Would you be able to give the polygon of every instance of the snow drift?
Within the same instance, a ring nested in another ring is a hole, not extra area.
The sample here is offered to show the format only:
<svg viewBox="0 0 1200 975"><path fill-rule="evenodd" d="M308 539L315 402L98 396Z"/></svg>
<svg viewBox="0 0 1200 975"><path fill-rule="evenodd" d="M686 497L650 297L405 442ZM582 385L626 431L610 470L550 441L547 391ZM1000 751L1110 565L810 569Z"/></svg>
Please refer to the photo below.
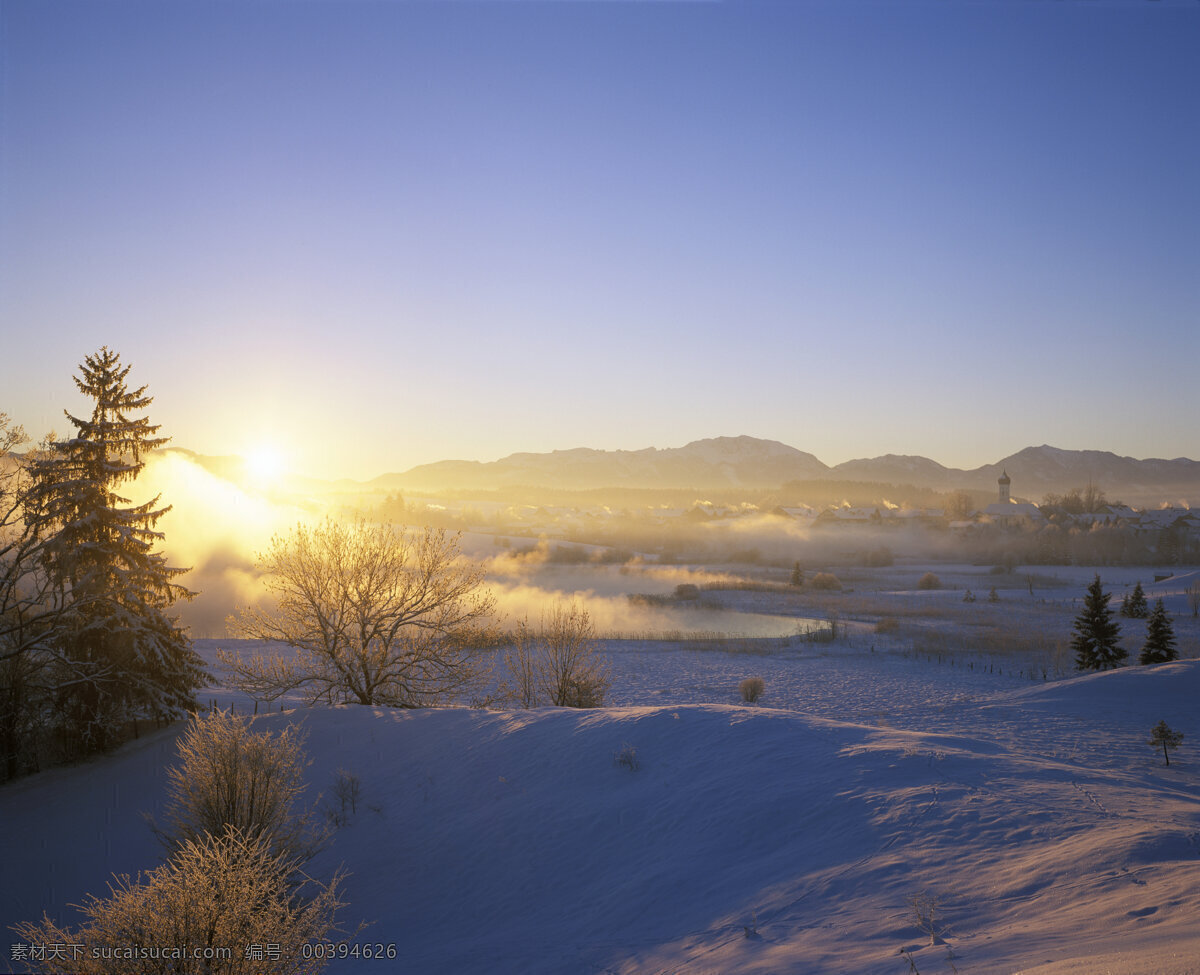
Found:
<svg viewBox="0 0 1200 975"><path fill-rule="evenodd" d="M369 921L359 941L398 945L397 971L461 973L687 972L902 973L910 970L903 948L924 973L1196 972L1200 955L1200 779L1186 743L1168 769L1144 741L1161 716L1189 731L1200 689L1200 660L1128 670L939 703L933 694L880 728L856 720L853 675L874 665L869 654L846 658L845 722L795 711L705 703L583 711L388 710L356 707L275 714L256 719L265 728L299 720L307 728L314 796L343 768L362 782L358 812L313 867L318 872L343 861L349 869L347 922ZM159 850L138 812L157 808L175 733L165 732L90 766L53 771L0 789L7 882L0 907L5 924L37 917L44 906L59 917L86 892L102 893L108 872L153 867ZM913 923L911 901L925 890L940 900L936 944ZM376 971L388 963L345 959L331 972ZM614 761L620 751L636 753L636 764Z"/></svg>

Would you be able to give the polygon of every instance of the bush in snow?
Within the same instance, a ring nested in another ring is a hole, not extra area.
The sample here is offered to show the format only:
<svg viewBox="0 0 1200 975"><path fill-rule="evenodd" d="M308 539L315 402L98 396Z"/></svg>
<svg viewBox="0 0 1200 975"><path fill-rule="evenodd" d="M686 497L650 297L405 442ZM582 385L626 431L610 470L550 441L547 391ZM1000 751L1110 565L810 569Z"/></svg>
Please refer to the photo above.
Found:
<svg viewBox="0 0 1200 975"><path fill-rule="evenodd" d="M933 590L942 588L940 580L934 573L930 571L922 575L918 581L917 586L918 590Z"/></svg>
<svg viewBox="0 0 1200 975"><path fill-rule="evenodd" d="M268 969L273 973L312 973L325 968L324 958L302 958L301 946L324 941L337 931L336 912L344 906L339 889L344 875L338 874L326 886L307 879L298 888L293 882L301 863L274 849L266 835L251 836L233 828L219 835L186 840L169 862L132 882L129 876L116 877L106 900L90 895L80 907L86 921L75 931L60 927L45 914L40 922L18 924L14 930L28 945L65 945L67 962L48 951L45 959L28 961L34 971L60 972L65 964L74 972L108 975L202 975L252 975ZM279 946L279 959L249 958L249 945Z"/></svg>
<svg viewBox="0 0 1200 975"><path fill-rule="evenodd" d="M842 585L839 579L834 574L827 572L819 572L814 575L809 583L810 588L820 590L832 591L841 589Z"/></svg>
<svg viewBox="0 0 1200 975"><path fill-rule="evenodd" d="M304 735L291 725L278 735L251 731L251 719L220 711L194 717L178 746L181 764L168 770L166 826L155 830L172 853L208 835L218 837L235 832L249 838L263 838L272 854L303 864L315 854L326 837L316 825L313 814L298 807L304 791L303 771L308 762L303 749Z"/></svg>
<svg viewBox="0 0 1200 975"><path fill-rule="evenodd" d="M763 679L758 677L744 678L739 685L739 691L744 702L749 703L756 703L761 697L765 690L765 683Z"/></svg>
<svg viewBox="0 0 1200 975"><path fill-rule="evenodd" d="M640 761L637 755L636 748L628 743L624 743L620 749L614 754L614 764L632 771L637 771L640 767Z"/></svg>

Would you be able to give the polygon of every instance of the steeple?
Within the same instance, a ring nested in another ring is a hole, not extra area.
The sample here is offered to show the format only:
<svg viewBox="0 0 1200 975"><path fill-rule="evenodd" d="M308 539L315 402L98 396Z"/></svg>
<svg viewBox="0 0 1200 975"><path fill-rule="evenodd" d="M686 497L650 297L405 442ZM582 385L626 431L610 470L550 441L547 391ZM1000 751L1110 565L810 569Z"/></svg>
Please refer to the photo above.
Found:
<svg viewBox="0 0 1200 975"><path fill-rule="evenodd" d="M1005 504L1010 502L1010 488L1011 480L1004 470L1001 476L998 480L999 492L999 503Z"/></svg>

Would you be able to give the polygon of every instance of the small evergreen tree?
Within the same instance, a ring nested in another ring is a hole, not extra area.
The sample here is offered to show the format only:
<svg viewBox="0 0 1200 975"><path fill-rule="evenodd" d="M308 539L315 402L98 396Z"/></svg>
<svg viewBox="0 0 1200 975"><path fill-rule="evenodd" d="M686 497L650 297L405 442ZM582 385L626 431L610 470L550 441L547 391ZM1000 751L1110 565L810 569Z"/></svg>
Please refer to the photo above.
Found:
<svg viewBox="0 0 1200 975"><path fill-rule="evenodd" d="M76 428L75 438L51 443L47 452L32 463L34 511L51 534L44 547L44 560L70 611L59 638L61 659L67 662L58 683L68 729L85 750L106 748L113 739L112 727L132 718L176 716L195 706L194 693L207 676L184 631L165 611L178 600L195 595L174 580L187 569L170 567L155 547L163 537L154 527L170 507L158 507L160 497L135 506L117 490L142 472L145 455L167 442L144 416L133 416L152 402L144 386L131 391L125 382L131 367L121 367L119 356L106 347L86 358L75 381L79 390L96 402L90 419L65 415Z"/></svg>
<svg viewBox="0 0 1200 975"><path fill-rule="evenodd" d="M1076 655L1076 667L1080 670L1105 670L1121 666L1128 652L1119 645L1120 626L1114 619L1109 603L1112 595L1103 591L1098 573L1088 588L1084 606L1074 623L1075 634L1070 644Z"/></svg>
<svg viewBox="0 0 1200 975"><path fill-rule="evenodd" d="M1168 749L1179 747L1184 737L1182 732L1173 731L1164 720L1160 720L1152 730L1149 744L1162 747L1165 763L1169 767L1169 758Z"/></svg>
<svg viewBox="0 0 1200 975"><path fill-rule="evenodd" d="M1160 597L1148 619L1147 636L1139 657L1139 664L1152 664L1172 661L1178 658L1173 626Z"/></svg>
<svg viewBox="0 0 1200 975"><path fill-rule="evenodd" d="M1123 599L1120 612L1123 617L1143 619L1149 616L1148 600L1139 580L1133 590L1127 597Z"/></svg>
<svg viewBox="0 0 1200 975"><path fill-rule="evenodd" d="M804 575L799 561L795 561L790 578L790 585L798 588L803 586L804 580Z"/></svg>

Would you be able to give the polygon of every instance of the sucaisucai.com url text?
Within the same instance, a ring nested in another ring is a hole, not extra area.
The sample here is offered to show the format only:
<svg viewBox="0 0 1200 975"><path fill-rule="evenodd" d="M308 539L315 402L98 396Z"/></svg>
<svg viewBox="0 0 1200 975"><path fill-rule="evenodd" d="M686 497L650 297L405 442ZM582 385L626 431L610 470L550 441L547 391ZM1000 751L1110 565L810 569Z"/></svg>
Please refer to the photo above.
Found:
<svg viewBox="0 0 1200 975"><path fill-rule="evenodd" d="M234 956L234 950L228 947L216 946L154 946L142 945L120 946L103 946L62 943L28 944L17 943L10 946L10 955L13 961L76 961L86 958L98 960L231 960Z"/></svg>

